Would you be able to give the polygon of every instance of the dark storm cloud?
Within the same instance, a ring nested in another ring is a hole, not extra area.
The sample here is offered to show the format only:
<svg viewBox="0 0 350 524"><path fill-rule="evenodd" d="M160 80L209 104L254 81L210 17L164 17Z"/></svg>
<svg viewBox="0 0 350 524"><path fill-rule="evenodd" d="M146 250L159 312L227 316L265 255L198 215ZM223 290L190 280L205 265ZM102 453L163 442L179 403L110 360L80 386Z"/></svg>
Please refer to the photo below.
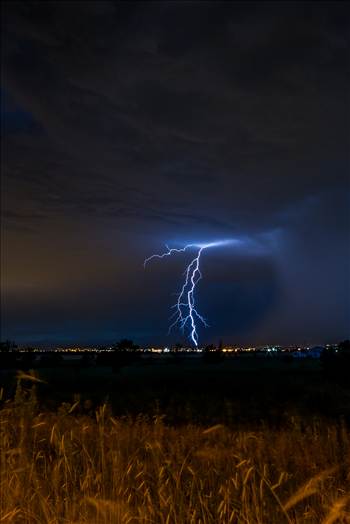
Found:
<svg viewBox="0 0 350 524"><path fill-rule="evenodd" d="M349 6L341 2L185 2L3 2L2 58L6 141L3 150L4 221L10 260L22 240L9 232L40 236L44 243L54 230L62 250L68 233L70 246L86 237L96 249L104 265L110 255L116 258L114 271L127 281L137 278L112 244L123 245L130 256L142 257L165 241L200 238L248 236L265 245L264 266L269 264L270 271L258 273L264 299L250 298L245 301L256 305L256 314L237 306L239 324L246 324L257 338L255 318L269 312L272 319L289 316L284 310L295 278L282 268L307 267L300 275L300 292L308 287L308 260L320 255L326 236L328 249L336 255L329 262L335 290L346 286L347 271L337 275L339 262L350 255L345 246L349 238L347 199L349 188ZM226 296L221 303L229 312L219 316L237 334L241 329L231 321L231 302ZM324 304L326 292L320 279L309 290L315 301ZM85 262L77 256L65 264L68 272L79 273ZM56 272L52 255L46 251L41 259L48 274ZM35 279L34 271L19 269L21 281ZM334 321L328 335L345 330L345 323ZM93 288L99 280L91 274L87 272L85 285ZM236 294L252 298L247 282ZM350 304L343 292L340 307L347 314ZM292 325L284 327L285 338L293 336ZM325 306L317 314L318 319L328 316ZM298 333L315 336L305 328L298 326ZM264 337L274 332L273 326L261 332ZM17 281L15 274L9 269L9 282ZM131 304L138 291L131 288ZM114 308L120 310L122 302L118 298ZM321 218L330 213L330 221Z"/></svg>

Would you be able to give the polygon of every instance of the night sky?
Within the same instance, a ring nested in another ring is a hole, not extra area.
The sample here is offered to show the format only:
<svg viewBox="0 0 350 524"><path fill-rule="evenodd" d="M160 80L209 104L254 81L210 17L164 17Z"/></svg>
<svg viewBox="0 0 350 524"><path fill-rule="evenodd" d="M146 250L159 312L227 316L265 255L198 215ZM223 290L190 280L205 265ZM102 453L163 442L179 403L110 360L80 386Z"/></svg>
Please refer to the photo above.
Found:
<svg viewBox="0 0 350 524"><path fill-rule="evenodd" d="M175 292L179 290L188 253L143 267L143 259L164 249L164 243L180 248L184 243L234 239L240 242L205 252L202 261L203 278L196 292L201 311L211 326L200 330L200 342L253 343L317 343L336 342L350 336L350 203L349 4L345 2L59 2L25 2L2 2L2 73L1 77L2 145L1 165L2 181L2 339L10 338L22 344L110 343L127 336L140 344L168 344L186 340L178 330L166 336Z"/></svg>

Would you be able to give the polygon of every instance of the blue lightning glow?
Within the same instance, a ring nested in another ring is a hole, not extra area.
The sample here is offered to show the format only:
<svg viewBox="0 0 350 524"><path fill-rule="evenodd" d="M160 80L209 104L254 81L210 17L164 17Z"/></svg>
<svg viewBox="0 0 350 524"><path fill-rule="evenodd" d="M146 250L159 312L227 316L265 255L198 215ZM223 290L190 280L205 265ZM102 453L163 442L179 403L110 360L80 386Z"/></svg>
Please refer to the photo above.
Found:
<svg viewBox="0 0 350 524"><path fill-rule="evenodd" d="M178 324L183 332L187 326L189 327L190 337L196 347L198 347L198 334L196 324L196 320L208 327L207 323L203 316L196 310L194 292L196 286L202 277L200 269L200 259L203 251L209 248L232 244L235 240L221 240L223 241L212 242L204 244L194 243L188 244L181 248L170 248L165 244L167 251L161 254L154 254L144 260L144 267L146 267L147 263L156 258L161 259L170 256L174 253L184 252L189 249L193 248L197 249L196 255L189 264L184 274L185 278L181 291L177 294L178 298L176 303L171 307L176 310L170 318L176 318L169 327L169 331Z"/></svg>

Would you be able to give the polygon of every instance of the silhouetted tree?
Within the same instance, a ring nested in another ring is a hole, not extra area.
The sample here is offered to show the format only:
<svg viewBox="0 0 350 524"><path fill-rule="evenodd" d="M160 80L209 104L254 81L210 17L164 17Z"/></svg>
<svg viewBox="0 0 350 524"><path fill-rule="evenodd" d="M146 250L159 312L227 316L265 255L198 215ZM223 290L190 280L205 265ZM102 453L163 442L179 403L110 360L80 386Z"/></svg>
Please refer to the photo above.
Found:
<svg viewBox="0 0 350 524"><path fill-rule="evenodd" d="M134 343L131 339L123 338L125 339L122 339L113 346L113 349L116 351L130 351L130 350L134 351L140 348L136 345Z"/></svg>
<svg viewBox="0 0 350 524"><path fill-rule="evenodd" d="M18 348L14 341L7 340L3 342L0 342L0 351L3 352L8 352L13 351Z"/></svg>
<svg viewBox="0 0 350 524"><path fill-rule="evenodd" d="M184 354L185 355L182 351L184 345L178 342L173 346L173 350L170 354L172 359L174 363L178 365L182 363L184 363L183 362L185 358Z"/></svg>
<svg viewBox="0 0 350 524"><path fill-rule="evenodd" d="M108 365L112 366L113 372L117 372L123 367L130 365L136 361L139 357L139 354L135 351L140 348L130 339L124 338L119 341L111 347L115 350L103 359L105 364L103 365Z"/></svg>

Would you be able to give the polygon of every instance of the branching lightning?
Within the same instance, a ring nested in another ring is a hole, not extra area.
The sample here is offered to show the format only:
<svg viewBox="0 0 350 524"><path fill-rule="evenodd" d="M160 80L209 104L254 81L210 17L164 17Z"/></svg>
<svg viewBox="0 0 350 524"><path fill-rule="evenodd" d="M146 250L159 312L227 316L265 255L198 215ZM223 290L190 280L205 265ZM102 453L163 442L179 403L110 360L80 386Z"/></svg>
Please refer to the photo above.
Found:
<svg viewBox="0 0 350 524"><path fill-rule="evenodd" d="M176 310L170 318L174 320L169 328L169 333L177 324L184 333L185 327L189 329L190 335L189 337L197 348L198 346L198 335L196 321L208 327L206 320L198 311L195 304L195 289L202 276L200 269L200 261L203 251L208 248L220 246L232 243L232 240L224 240L220 241L203 244L196 244L192 243L186 245L182 248L170 248L165 244L167 251L160 254L154 254L144 260L144 267L146 267L147 263L156 258L160 259L191 249L196 249L196 255L188 265L184 275L185 279L181 289L177 296L177 302L171 307Z"/></svg>

